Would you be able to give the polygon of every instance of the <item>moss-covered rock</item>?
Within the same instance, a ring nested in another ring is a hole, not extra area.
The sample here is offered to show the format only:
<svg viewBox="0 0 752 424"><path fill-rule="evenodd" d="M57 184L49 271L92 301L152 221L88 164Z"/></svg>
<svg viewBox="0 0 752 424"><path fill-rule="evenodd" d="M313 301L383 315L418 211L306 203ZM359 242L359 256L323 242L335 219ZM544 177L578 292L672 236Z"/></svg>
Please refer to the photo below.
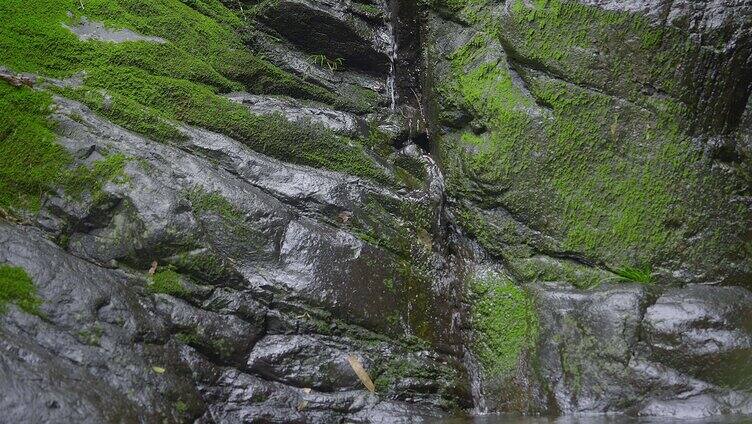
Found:
<svg viewBox="0 0 752 424"><path fill-rule="evenodd" d="M663 26L638 13L607 11L573 2L515 2L505 9L469 2L455 13L476 30L475 36L443 57L447 65L436 69L446 74L438 88L442 116L453 117L457 108L470 115L470 123L445 135L441 145L451 196L462 201L458 214L465 228L492 253L513 262L540 253L558 257L575 257L578 262L606 270L651 267L667 280L729 282L745 280L751 273L746 227L752 212L735 198L748 191L750 180L741 161L720 161L702 144L724 124L718 123L709 133L697 135L711 114L690 97L701 75L689 75L680 68L696 60L699 46L676 28ZM710 102L732 102L728 91L747 80L730 77ZM721 55L707 61L719 66L726 59ZM517 227L528 229L525 236Z"/></svg>
<svg viewBox="0 0 752 424"><path fill-rule="evenodd" d="M472 347L481 364L483 371L489 379L505 379L513 376L523 356L535 347L538 335L538 326L536 313L532 299L523 289L517 286L506 276L492 274L477 277L469 283L471 291L471 320L475 332Z"/></svg>
<svg viewBox="0 0 752 424"><path fill-rule="evenodd" d="M36 292L36 287L31 279L23 268L6 265L0 265L0 313L5 312L7 304L11 303L16 305L25 312L38 315L41 302Z"/></svg>

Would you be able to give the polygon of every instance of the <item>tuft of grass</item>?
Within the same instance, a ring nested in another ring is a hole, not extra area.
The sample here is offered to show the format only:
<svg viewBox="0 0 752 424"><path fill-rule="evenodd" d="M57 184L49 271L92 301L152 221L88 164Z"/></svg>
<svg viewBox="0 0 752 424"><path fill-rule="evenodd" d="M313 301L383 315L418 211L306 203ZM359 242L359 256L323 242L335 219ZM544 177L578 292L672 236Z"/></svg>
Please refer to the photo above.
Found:
<svg viewBox="0 0 752 424"><path fill-rule="evenodd" d="M170 268L157 272L152 278L152 283L149 287L149 290L153 293L161 293L179 297L186 297L189 293L182 283L180 274Z"/></svg>
<svg viewBox="0 0 752 424"><path fill-rule="evenodd" d="M613 270L616 275L613 280L625 282L635 282L643 284L650 284L654 283L654 279L652 271L649 266L641 267L642 268L628 266L624 266Z"/></svg>
<svg viewBox="0 0 752 424"><path fill-rule="evenodd" d="M308 61L312 64L329 69L330 72L337 72L343 67L344 63L344 59L340 58L330 59L324 54L316 54L309 56Z"/></svg>
<svg viewBox="0 0 752 424"><path fill-rule="evenodd" d="M188 412L188 406L184 401L180 400L176 402L175 401L174 406L176 411L180 414L184 414Z"/></svg>
<svg viewBox="0 0 752 424"><path fill-rule="evenodd" d="M20 267L15 267L7 265L0 265L0 313L4 312L8 303L14 304L24 311L31 314L39 315L39 308L41 301L36 293L36 289L33 282L24 269Z"/></svg>

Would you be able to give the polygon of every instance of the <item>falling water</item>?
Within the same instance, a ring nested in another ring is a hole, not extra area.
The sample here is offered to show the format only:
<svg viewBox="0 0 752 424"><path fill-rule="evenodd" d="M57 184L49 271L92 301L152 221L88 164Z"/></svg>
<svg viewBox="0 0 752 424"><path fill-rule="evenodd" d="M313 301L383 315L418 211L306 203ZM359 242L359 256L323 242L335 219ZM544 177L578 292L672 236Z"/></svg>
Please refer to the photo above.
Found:
<svg viewBox="0 0 752 424"><path fill-rule="evenodd" d="M395 87L396 81L396 72L397 48L398 50L396 28L397 23L396 2L393 1L389 3L390 9L389 18L387 21L387 29L389 38L388 43L388 53L390 64L390 68L386 86L390 100L390 108L393 112L396 108L396 91Z"/></svg>

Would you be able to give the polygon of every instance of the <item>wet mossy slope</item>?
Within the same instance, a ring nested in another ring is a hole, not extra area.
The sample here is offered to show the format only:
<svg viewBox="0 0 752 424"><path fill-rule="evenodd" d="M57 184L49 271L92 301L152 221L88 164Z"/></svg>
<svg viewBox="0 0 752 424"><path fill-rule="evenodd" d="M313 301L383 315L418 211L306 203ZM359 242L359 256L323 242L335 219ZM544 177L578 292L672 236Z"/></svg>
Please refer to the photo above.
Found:
<svg viewBox="0 0 752 424"><path fill-rule="evenodd" d="M241 18L216 0L186 2L167 0L149 2L118 0L91 1L55 0L33 3L13 0L0 4L0 12L8 24L0 28L0 65L14 72L23 72L64 81L49 89L57 94L81 101L119 125L161 141L179 142L182 137L178 122L195 125L226 134L247 144L255 150L288 161L346 172L390 184L390 179L358 143L318 126L293 124L278 116L260 116L252 114L243 106L226 99L222 94L241 90L255 93L285 95L347 107L347 102L323 88L306 82L280 69L254 53L244 43L240 35L253 20ZM162 42L148 39L117 43L95 39L80 40L69 28L92 21L103 22L106 28L113 31L127 29L143 36L162 37Z"/></svg>
<svg viewBox="0 0 752 424"><path fill-rule="evenodd" d="M556 0L527 2L519 0L500 5L493 2L435 2L432 8L467 29L449 47L436 54L438 97L440 119L450 129L441 144L452 197L457 200L459 221L490 251L505 259L521 279L545 278L583 284L564 272L552 276L537 263L541 254L611 271L630 266L654 271L666 280L685 282L743 282L752 275L752 239L748 230L752 214L748 202L741 200L750 196L750 157L739 124L750 91L749 65L729 66L750 50L720 30L707 29L701 40L679 17L669 25L644 14ZM436 35L445 30L438 24Z"/></svg>

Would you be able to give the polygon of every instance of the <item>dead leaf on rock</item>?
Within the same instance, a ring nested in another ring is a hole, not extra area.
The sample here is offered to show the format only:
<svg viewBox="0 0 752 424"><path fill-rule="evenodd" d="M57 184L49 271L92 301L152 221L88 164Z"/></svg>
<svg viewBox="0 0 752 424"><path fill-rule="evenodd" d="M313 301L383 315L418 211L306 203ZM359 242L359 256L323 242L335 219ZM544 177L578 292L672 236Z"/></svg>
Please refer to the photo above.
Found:
<svg viewBox="0 0 752 424"><path fill-rule="evenodd" d="M22 75L16 75L8 71L0 69L0 79L4 80L14 87L20 87L22 86L33 87L34 83L34 78L30 76Z"/></svg>
<svg viewBox="0 0 752 424"><path fill-rule="evenodd" d="M158 266L158 263L155 259L151 264L151 266L148 272L149 277L154 275L156 271Z"/></svg>
<svg viewBox="0 0 752 424"><path fill-rule="evenodd" d="M350 365L363 384L370 392L375 393L375 386L366 370L364 368L360 359L353 355L348 355L347 359Z"/></svg>
<svg viewBox="0 0 752 424"><path fill-rule="evenodd" d="M343 211L338 214L338 217L342 223L347 224L351 218L352 216L352 212L347 211Z"/></svg>

